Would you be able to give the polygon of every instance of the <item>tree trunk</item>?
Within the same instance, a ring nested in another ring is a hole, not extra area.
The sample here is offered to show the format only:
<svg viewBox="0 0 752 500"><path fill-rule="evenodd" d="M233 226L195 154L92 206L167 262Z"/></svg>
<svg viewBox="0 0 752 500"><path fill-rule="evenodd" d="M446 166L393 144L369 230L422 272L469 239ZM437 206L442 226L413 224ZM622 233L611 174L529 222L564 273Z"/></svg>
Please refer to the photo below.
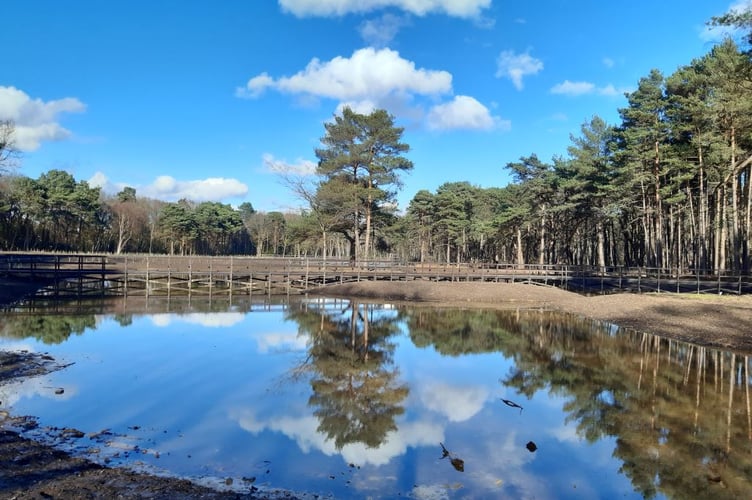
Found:
<svg viewBox="0 0 752 500"><path fill-rule="evenodd" d="M604 225L602 220L598 220L596 224L597 236L597 255L598 265L601 272L605 272L605 232Z"/></svg>
<svg viewBox="0 0 752 500"><path fill-rule="evenodd" d="M517 246L516 244L517 252L517 259L516 257L518 267L521 268L525 266L524 258L524 254L522 244L522 234L521 229L519 226L516 230L516 234Z"/></svg>
<svg viewBox="0 0 752 500"><path fill-rule="evenodd" d="M546 230L545 203L542 207L542 212L540 228L539 254L539 264L542 266L546 264L546 239Z"/></svg>

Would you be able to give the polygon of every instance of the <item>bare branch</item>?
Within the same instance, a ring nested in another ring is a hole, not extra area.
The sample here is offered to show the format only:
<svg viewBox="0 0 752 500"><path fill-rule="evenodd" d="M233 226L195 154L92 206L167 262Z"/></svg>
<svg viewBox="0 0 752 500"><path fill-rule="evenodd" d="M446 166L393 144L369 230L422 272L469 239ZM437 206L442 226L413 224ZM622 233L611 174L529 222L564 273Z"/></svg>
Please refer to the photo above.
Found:
<svg viewBox="0 0 752 500"><path fill-rule="evenodd" d="M15 125L13 121L9 120L0 120L0 173L1 173L17 165L16 160L20 155L20 151L16 148L15 141Z"/></svg>

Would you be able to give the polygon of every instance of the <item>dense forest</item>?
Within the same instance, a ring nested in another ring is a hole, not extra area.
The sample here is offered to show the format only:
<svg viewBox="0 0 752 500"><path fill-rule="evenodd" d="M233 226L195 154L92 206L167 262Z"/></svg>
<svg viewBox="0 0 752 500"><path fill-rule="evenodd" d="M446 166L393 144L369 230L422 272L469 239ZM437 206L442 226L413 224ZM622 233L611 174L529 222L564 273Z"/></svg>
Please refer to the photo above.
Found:
<svg viewBox="0 0 752 500"><path fill-rule="evenodd" d="M582 125L565 152L546 162L533 153L505 166L514 181L504 187L482 188L466 182L445 183L434 192L418 191L402 215L395 210L395 196L400 187L400 174L414 167L406 155L410 146L402 142L403 129L394 125L394 118L383 109L364 116L346 108L328 124L316 155L319 161L315 179L286 179L292 195L305 201L306 208L299 213L257 212L249 202L236 207L214 202L166 202L141 197L130 187L111 197L60 170L52 170L33 180L14 171L13 122L0 122L0 249L199 254L228 254L335 257L356 260L385 257L409 261L498 262L608 266L645 266L688 270L749 272L752 261L752 56L747 39L738 43L728 39L669 75L653 69L626 96L627 106L618 110L621 123L609 124L596 115ZM711 22L750 29L752 11L715 18Z"/></svg>

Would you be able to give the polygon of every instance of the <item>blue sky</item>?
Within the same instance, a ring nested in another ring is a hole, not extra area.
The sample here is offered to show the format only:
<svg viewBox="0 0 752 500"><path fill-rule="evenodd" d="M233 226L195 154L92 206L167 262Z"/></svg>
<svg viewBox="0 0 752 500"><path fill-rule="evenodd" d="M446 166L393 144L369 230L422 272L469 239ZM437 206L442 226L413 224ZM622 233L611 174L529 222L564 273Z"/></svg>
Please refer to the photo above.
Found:
<svg viewBox="0 0 752 500"><path fill-rule="evenodd" d="M566 153L570 135L595 114L617 125L619 108L626 104L623 95L654 67L668 74L709 51L720 35L704 26L709 17L749 4L750 0L636 0L629 2L542 0L531 2L491 0L271 0L181 1L7 0L3 5L4 26L0 33L4 53L0 78L0 119L14 119L23 156L17 173L35 178L52 168L63 169L114 194L125 186L135 187L139 195L171 201L184 197L198 201L251 202L258 211L293 210L301 204L281 181L280 171L308 175L316 168L314 151L324 133L324 125L344 104L364 113L375 107L387 109L405 129L403 137L414 165L397 199L402 210L420 188L432 191L445 182L468 181L481 187L504 186L510 181L503 165L535 152L544 160Z"/></svg>

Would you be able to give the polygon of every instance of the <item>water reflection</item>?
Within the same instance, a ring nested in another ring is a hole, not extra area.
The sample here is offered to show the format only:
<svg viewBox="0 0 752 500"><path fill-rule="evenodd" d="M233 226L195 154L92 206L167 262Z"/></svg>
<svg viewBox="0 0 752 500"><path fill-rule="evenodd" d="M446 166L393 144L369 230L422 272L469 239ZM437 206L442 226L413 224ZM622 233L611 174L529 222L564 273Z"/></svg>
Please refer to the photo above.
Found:
<svg viewBox="0 0 752 500"><path fill-rule="evenodd" d="M8 314L0 316L1 346L19 343L72 358L84 351L99 362L88 371L85 358L69 369L82 379L37 381L1 398L17 412L32 411L49 424L81 428L88 433L110 428L126 442L133 438L133 422L139 422L137 438L147 441L152 454L141 458L177 474L258 477L257 484L332 495L338 498L413 496L540 498L683 497L752 498L752 414L750 400L749 356L703 348L617 328L611 325L543 310L473 311L377 306L356 301L313 300L287 304L275 309L238 306L219 310L196 304L146 316L120 304L114 313L74 315ZM140 360L137 368L108 357L107 349L126 351L120 355ZM42 387L67 387L60 400ZM113 386L120 389L119 398L105 399ZM45 406L36 399L46 399L69 407ZM90 402L108 401L106 412ZM73 424L55 419L78 418Z"/></svg>
<svg viewBox="0 0 752 500"><path fill-rule="evenodd" d="M353 300L335 315L330 315L315 308L289 311L287 316L298 323L300 331L309 337L307 364L311 374L310 381L312 392L308 402L319 422L317 430L333 441L338 451L350 443L362 443L371 448L378 448L384 441L388 433L398 430L394 419L405 412L402 403L409 393L407 385L398 381L399 372L394 363L393 355L395 348L392 338L398 331L396 318L380 315L374 317L373 308Z"/></svg>

